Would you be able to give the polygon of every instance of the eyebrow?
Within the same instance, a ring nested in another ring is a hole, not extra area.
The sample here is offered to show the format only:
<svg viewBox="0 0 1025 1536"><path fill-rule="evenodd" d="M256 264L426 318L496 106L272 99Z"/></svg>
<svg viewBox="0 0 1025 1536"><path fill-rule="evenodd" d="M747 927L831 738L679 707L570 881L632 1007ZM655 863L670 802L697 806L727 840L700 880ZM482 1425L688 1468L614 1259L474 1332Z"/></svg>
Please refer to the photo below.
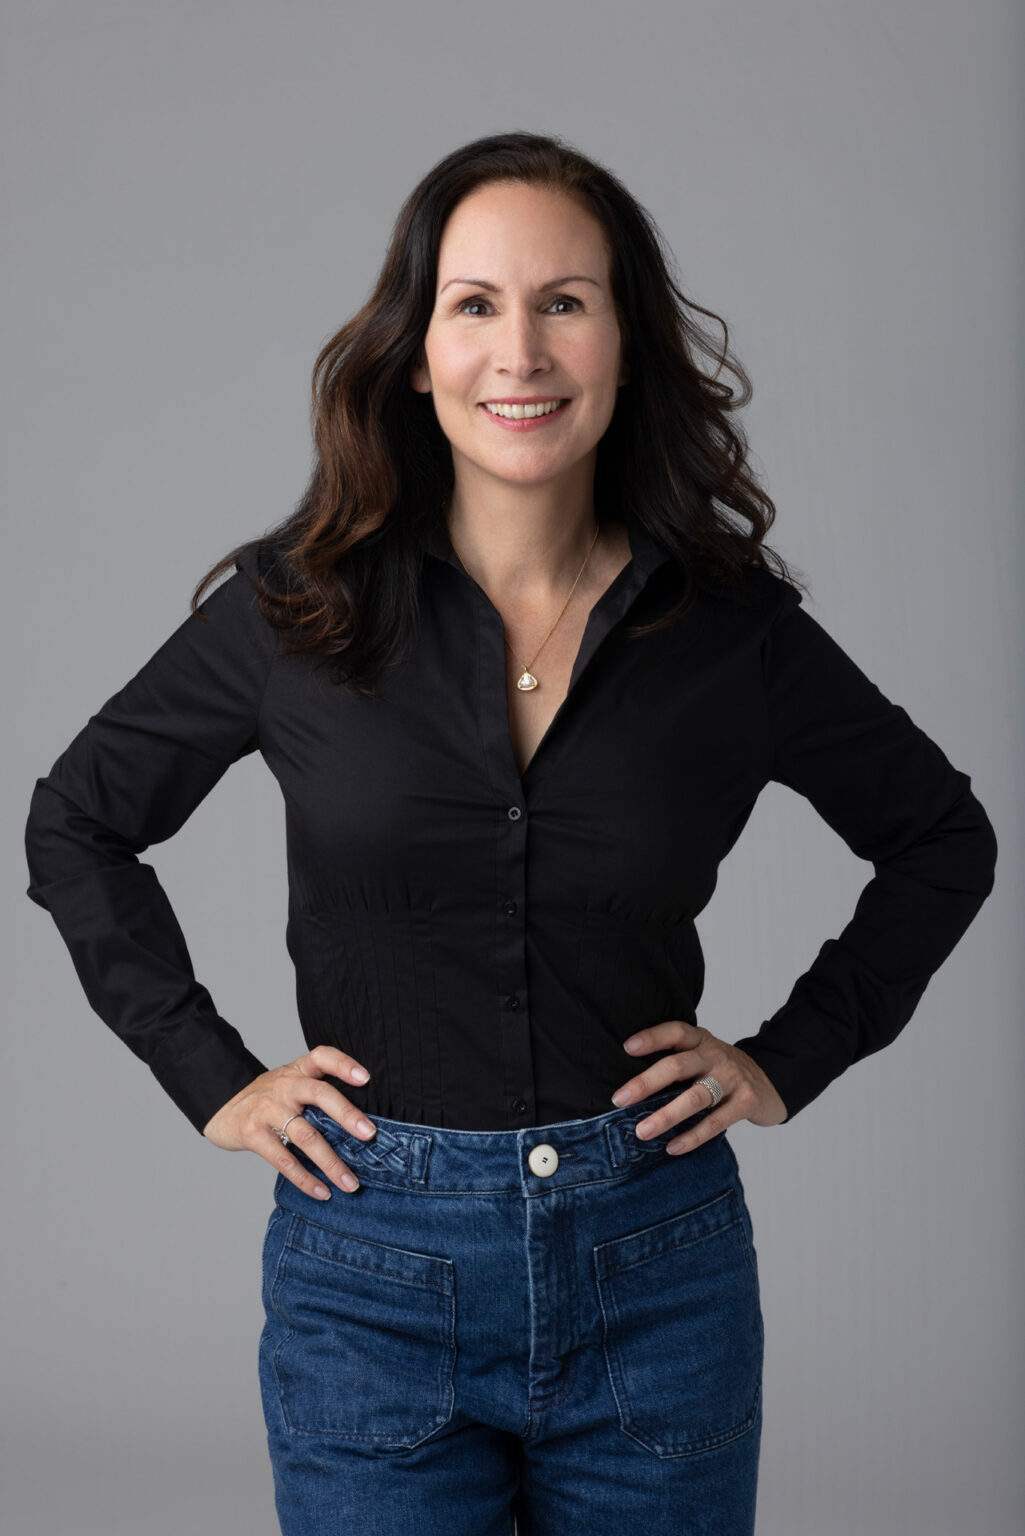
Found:
<svg viewBox="0 0 1025 1536"><path fill-rule="evenodd" d="M595 279L586 276L577 275L573 276L564 276L550 281L541 285L539 291L546 291L573 282L587 282L599 287L601 286ZM460 283L475 286L491 291L500 291L498 286L483 279L458 277L448 280L438 292L443 292L449 285Z"/></svg>

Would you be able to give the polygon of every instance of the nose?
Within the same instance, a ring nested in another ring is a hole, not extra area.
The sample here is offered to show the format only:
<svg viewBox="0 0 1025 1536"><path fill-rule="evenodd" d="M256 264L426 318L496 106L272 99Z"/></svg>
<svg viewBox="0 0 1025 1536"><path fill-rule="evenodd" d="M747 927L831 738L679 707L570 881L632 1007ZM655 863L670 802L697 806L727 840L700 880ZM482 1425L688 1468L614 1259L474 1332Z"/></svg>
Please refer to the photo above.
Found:
<svg viewBox="0 0 1025 1536"><path fill-rule="evenodd" d="M503 319L495 341L494 362L496 370L512 377L526 379L540 369L544 370L551 365L541 318L528 307L517 308L512 307Z"/></svg>

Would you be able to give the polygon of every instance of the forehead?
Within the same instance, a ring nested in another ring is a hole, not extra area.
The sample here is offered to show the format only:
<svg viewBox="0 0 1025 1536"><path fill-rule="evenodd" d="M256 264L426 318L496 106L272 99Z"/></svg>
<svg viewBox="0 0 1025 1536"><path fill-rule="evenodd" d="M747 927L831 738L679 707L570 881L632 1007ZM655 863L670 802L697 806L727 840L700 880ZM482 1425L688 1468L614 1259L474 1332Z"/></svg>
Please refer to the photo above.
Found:
<svg viewBox="0 0 1025 1536"><path fill-rule="evenodd" d="M442 283L463 270L474 276L500 282L503 270L542 281L562 272L589 272L599 280L606 272L607 252L604 229L595 216L575 199L556 189L540 188L520 183L496 183L475 189L456 205L445 224L439 246L439 279ZM464 268L466 261L477 264Z"/></svg>

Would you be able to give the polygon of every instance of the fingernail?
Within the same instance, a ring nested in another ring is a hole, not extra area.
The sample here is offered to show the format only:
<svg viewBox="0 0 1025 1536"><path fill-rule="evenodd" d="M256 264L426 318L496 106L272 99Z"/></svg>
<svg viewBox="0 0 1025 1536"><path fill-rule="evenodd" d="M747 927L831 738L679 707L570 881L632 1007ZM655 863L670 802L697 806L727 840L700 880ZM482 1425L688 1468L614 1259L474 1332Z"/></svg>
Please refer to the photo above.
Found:
<svg viewBox="0 0 1025 1536"><path fill-rule="evenodd" d="M621 1088L611 1096L613 1104L620 1106L628 1102L632 1096L630 1088Z"/></svg>
<svg viewBox="0 0 1025 1536"><path fill-rule="evenodd" d="M342 1175L340 1182L343 1188L349 1191L354 1191L358 1186L358 1180L350 1171Z"/></svg>
<svg viewBox="0 0 1025 1536"><path fill-rule="evenodd" d="M368 1081L370 1075L366 1069L361 1066L354 1066L351 1075L357 1082L364 1083Z"/></svg>
<svg viewBox="0 0 1025 1536"><path fill-rule="evenodd" d="M366 1135L370 1135L374 1133L375 1127L367 1120L362 1118L357 1121L357 1127L360 1132Z"/></svg>
<svg viewBox="0 0 1025 1536"><path fill-rule="evenodd" d="M314 1193L317 1198L324 1199L330 1197L330 1191L324 1186L320 1184L316 1184L314 1187Z"/></svg>
<svg viewBox="0 0 1025 1536"><path fill-rule="evenodd" d="M624 1049L629 1050L633 1050L638 1049L641 1043L639 1037L632 1037L624 1042Z"/></svg>

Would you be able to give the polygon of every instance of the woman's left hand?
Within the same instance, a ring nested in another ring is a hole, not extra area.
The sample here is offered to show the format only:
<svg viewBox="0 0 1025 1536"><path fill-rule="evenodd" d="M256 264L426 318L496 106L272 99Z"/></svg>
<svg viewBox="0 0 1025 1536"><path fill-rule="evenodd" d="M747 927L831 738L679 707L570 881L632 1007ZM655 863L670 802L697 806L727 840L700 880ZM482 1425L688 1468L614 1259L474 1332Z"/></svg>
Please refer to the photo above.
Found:
<svg viewBox="0 0 1025 1536"><path fill-rule="evenodd" d="M666 1151L673 1154L690 1151L744 1118L761 1127L782 1123L787 1117L787 1107L761 1067L743 1050L717 1038L706 1029L686 1021L670 1020L639 1031L623 1043L632 1055L649 1054L675 1045L676 1049L630 1079L612 1097L618 1105L636 1102L662 1090L674 1081L713 1075L720 1083L724 1093L717 1107L693 1128L666 1144ZM635 1133L642 1137L657 1135L710 1105L710 1089L696 1082L635 1126Z"/></svg>

